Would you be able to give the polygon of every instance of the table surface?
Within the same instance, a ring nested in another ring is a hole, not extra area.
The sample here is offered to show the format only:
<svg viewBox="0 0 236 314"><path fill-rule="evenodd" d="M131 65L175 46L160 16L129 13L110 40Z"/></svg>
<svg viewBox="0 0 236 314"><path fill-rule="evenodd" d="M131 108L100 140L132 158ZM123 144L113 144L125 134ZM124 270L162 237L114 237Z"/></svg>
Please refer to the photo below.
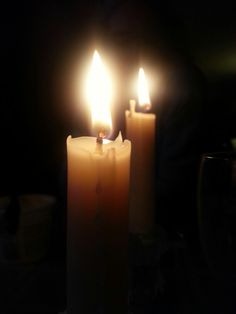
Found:
<svg viewBox="0 0 236 314"><path fill-rule="evenodd" d="M130 282L131 286L130 297L130 314L150 314L154 313L165 314L195 314L216 313L235 314L236 310L235 297L235 287L224 285L221 281L220 283L211 275L198 251L190 250L181 236L177 236L173 239L167 239L165 232L158 234L158 238L152 239L142 238L135 236L130 237L130 249L131 253L130 264ZM1 314L14 314L18 313L31 314L57 314L66 310L66 265L64 256L55 256L54 252L39 262L30 264L21 264L17 262L7 262L0 259L0 276Z"/></svg>

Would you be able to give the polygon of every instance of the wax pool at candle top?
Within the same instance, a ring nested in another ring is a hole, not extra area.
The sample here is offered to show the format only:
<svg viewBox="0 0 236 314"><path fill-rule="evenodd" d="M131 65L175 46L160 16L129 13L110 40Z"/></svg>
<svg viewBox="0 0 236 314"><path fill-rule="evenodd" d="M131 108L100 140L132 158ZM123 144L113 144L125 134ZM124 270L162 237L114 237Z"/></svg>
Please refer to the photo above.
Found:
<svg viewBox="0 0 236 314"><path fill-rule="evenodd" d="M70 136L68 137L67 142L70 147L73 150L71 151L75 150L75 153L81 152L79 153L84 154L92 154L94 159L95 158L103 158L112 151L115 150L116 155L116 159L117 157L121 158L124 153L126 155L129 150L130 152L130 142L126 140L123 142L121 135L120 133L119 135L115 141L111 141L106 139L103 140L102 149L103 154L97 154L96 151L97 142L97 138L93 137L83 137L73 138Z"/></svg>

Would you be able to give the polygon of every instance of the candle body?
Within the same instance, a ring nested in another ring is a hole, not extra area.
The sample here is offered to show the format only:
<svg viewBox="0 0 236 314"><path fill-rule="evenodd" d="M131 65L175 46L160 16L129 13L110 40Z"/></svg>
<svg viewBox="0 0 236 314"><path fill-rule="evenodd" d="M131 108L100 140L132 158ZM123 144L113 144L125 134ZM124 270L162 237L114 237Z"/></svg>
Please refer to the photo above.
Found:
<svg viewBox="0 0 236 314"><path fill-rule="evenodd" d="M70 314L79 312L92 314L97 313L99 306L103 308L104 313L127 313L128 290L127 279L128 227L128 205L130 162L130 155L131 145L129 141L117 140L102 146L103 152L95 152L96 145L96 139L89 137L72 138L68 137L67 142L68 164L68 310Z"/></svg>
<svg viewBox="0 0 236 314"><path fill-rule="evenodd" d="M155 114L134 112L130 115L130 111L126 111L125 115L126 117L126 136L132 143L131 168L131 184L130 207L130 224L129 228L131 233L141 233L145 234L151 232L154 226L155 204L155 184L154 180L155 172L155 165L154 161L155 155L155 122L156 118Z"/></svg>

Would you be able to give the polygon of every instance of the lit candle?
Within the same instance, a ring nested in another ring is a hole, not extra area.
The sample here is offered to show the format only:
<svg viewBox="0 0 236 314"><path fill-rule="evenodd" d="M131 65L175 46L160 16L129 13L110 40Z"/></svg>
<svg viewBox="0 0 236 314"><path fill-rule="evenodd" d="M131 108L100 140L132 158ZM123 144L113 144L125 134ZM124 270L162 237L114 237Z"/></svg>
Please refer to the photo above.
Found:
<svg viewBox="0 0 236 314"><path fill-rule="evenodd" d="M155 134L155 122L156 118L155 114L147 113L151 106L147 84L143 68L142 67L139 71L138 87L139 105L143 107L146 112L145 113L135 112L135 106L136 104L134 100L130 100L130 110L125 112L126 118L126 134L128 139L132 141L131 174L130 218L130 233L137 233L146 234L151 232L154 226L155 203L154 182L154 168Z"/></svg>
<svg viewBox="0 0 236 314"><path fill-rule="evenodd" d="M79 313L88 314L95 313L98 306L102 304L104 313L127 313L128 291L127 277L128 229L128 202L131 142L127 140L123 141L121 135L114 141L109 141L105 139L111 130L111 115L109 111L110 93L110 83L99 55L95 50L88 82L89 100L92 111L92 124L98 137L91 137L67 138L68 170L68 313Z"/></svg>

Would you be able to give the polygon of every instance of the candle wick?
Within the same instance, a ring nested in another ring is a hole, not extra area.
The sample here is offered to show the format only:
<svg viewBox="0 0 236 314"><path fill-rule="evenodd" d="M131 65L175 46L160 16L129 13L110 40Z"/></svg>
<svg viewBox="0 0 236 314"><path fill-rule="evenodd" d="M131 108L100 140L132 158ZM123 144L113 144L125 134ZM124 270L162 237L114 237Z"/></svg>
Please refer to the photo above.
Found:
<svg viewBox="0 0 236 314"><path fill-rule="evenodd" d="M103 144L103 138L101 137L97 137L97 140L96 140L98 144Z"/></svg>
<svg viewBox="0 0 236 314"><path fill-rule="evenodd" d="M130 103L130 116L132 116L135 112L136 101L132 99L131 99L129 103Z"/></svg>
<svg viewBox="0 0 236 314"><path fill-rule="evenodd" d="M97 139L97 143L103 144L103 140L106 136L106 132L103 128L103 130L101 130L98 132Z"/></svg>
<svg viewBox="0 0 236 314"><path fill-rule="evenodd" d="M151 104L149 103L145 103L143 106L143 107L145 111L146 112L150 110L151 108Z"/></svg>
<svg viewBox="0 0 236 314"><path fill-rule="evenodd" d="M106 134L105 130L101 130L100 132L99 130L96 141L97 142L96 149L96 153L102 154L103 152L103 139L105 138Z"/></svg>

